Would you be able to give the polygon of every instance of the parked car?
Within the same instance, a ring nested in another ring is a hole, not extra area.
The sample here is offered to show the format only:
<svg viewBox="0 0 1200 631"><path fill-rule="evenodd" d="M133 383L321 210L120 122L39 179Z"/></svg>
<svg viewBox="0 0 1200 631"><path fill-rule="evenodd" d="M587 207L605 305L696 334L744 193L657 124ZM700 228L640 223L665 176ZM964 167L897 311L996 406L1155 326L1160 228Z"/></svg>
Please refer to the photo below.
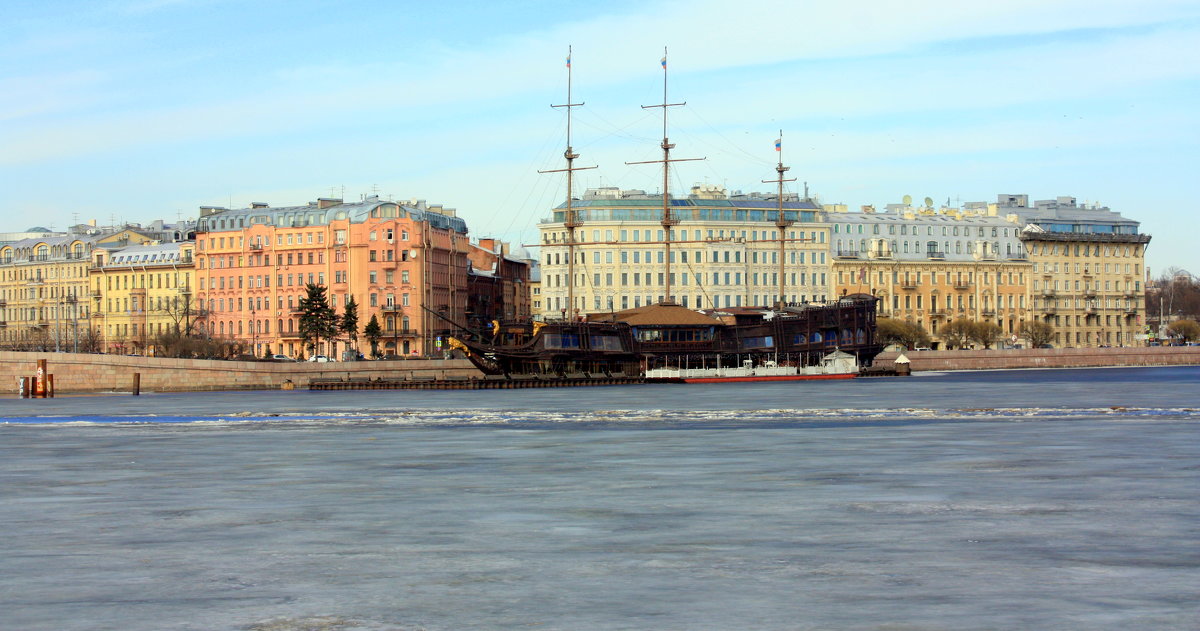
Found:
<svg viewBox="0 0 1200 631"><path fill-rule="evenodd" d="M275 354L270 356L269 361L282 362L294 362L298 360L296 360L286 355L280 354Z"/></svg>
<svg viewBox="0 0 1200 631"><path fill-rule="evenodd" d="M933 349L929 347L918 347L913 349L913 351L918 351L916 352L925 351L932 351Z"/></svg>
<svg viewBox="0 0 1200 631"><path fill-rule="evenodd" d="M327 356L323 355L314 355L307 360L310 362L322 363L326 363L331 361Z"/></svg>

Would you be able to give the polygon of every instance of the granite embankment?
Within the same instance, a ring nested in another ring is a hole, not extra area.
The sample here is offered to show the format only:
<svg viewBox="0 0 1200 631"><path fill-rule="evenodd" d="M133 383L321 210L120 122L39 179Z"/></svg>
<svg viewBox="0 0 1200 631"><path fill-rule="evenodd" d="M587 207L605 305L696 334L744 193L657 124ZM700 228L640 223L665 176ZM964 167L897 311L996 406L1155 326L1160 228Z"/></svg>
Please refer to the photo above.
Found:
<svg viewBox="0 0 1200 631"><path fill-rule="evenodd" d="M910 360L911 371L976 370L1005 369L1145 366L1200 365L1200 347L1169 347L1019 349L996 350L910 351L903 354ZM899 353L885 352L876 357L876 366L891 367Z"/></svg>
<svg viewBox="0 0 1200 631"><path fill-rule="evenodd" d="M18 378L35 376L38 359L48 360L47 372L54 376L55 392L59 394L131 391L135 373L140 374L140 387L143 392L167 392L278 389L289 381L297 388L306 388L313 379L402 379L416 377L446 378L480 376L479 371L466 360L429 360L419 359L388 361L300 363L251 362L64 353L16 352L0 351L0 381L5 392L18 392Z"/></svg>

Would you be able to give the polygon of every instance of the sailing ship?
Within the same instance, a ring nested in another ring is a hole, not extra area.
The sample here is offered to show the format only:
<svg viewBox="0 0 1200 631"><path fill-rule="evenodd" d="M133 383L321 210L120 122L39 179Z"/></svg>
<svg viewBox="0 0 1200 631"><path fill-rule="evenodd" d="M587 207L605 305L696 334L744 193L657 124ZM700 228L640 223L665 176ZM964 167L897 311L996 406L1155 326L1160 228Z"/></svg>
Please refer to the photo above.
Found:
<svg viewBox="0 0 1200 631"><path fill-rule="evenodd" d="M641 107L663 109L662 159L629 164L661 163L663 173L661 222L663 229L665 296L659 303L615 312L584 314L576 313L573 283L577 227L581 225L573 205L573 172L597 167L575 167L576 154L571 143L571 110L584 104L572 102L570 52L569 48L567 104L553 106L567 109L566 167L541 173L566 173L567 187L564 221L567 251L567 305L562 318L535 322L494 322L491 330L449 338L450 347L462 353L485 374L547 378L612 378L641 377L651 380L694 382L852 378L883 349L875 340L876 297L863 294L848 295L826 303L785 303L784 230L793 223L783 213L783 187L787 168L780 155L776 179L763 181L778 184L779 297L775 305L702 310L686 308L672 301L670 264L673 226L679 222L672 216L669 182L670 163L704 158L672 158L667 128L667 110L685 103L668 103L666 49L663 58L663 103Z"/></svg>

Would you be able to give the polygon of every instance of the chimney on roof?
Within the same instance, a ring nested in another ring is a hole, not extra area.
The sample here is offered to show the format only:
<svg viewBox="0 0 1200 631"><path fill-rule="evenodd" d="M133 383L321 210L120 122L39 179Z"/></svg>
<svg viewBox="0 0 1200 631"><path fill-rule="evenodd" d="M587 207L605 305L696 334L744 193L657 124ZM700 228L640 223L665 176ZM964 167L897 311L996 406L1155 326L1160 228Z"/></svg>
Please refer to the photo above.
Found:
<svg viewBox="0 0 1200 631"><path fill-rule="evenodd" d="M270 204L263 202L251 202L250 207L252 209L259 209L268 208Z"/></svg>
<svg viewBox="0 0 1200 631"><path fill-rule="evenodd" d="M320 209L324 209L343 204L343 200L339 198L318 198L317 203L317 207Z"/></svg>

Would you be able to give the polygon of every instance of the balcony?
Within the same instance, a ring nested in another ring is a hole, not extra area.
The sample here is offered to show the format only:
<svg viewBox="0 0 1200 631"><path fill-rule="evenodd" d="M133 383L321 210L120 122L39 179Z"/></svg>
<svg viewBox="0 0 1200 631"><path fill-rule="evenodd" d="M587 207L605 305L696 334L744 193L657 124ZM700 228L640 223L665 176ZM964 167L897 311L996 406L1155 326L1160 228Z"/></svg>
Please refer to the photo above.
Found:
<svg viewBox="0 0 1200 631"><path fill-rule="evenodd" d="M1084 313L1087 315L1096 315L1098 312L1098 308L1094 306L1089 306L1084 308Z"/></svg>
<svg viewBox="0 0 1200 631"><path fill-rule="evenodd" d="M398 313L402 311L402 306L395 304L390 304L388 305L384 305L380 307L381 312L388 313Z"/></svg>
<svg viewBox="0 0 1200 631"><path fill-rule="evenodd" d="M7 306L7 301L4 299L0 299L0 309L6 308Z"/></svg>
<svg viewBox="0 0 1200 631"><path fill-rule="evenodd" d="M939 251L928 251L926 254L928 259L935 260L944 260L946 257L946 253Z"/></svg>
<svg viewBox="0 0 1200 631"><path fill-rule="evenodd" d="M1056 305L1047 305L1042 308L1041 313L1048 315L1053 315L1057 313L1057 309Z"/></svg>
<svg viewBox="0 0 1200 631"><path fill-rule="evenodd" d="M102 293L100 289L91 290L89 294L91 298L95 299L99 299L102 297Z"/></svg>
<svg viewBox="0 0 1200 631"><path fill-rule="evenodd" d="M3 320L0 320L0 329L8 328L7 327L7 322Z"/></svg>
<svg viewBox="0 0 1200 631"><path fill-rule="evenodd" d="M970 288L970 283L966 281L954 281L953 288L957 290L966 290Z"/></svg>
<svg viewBox="0 0 1200 631"><path fill-rule="evenodd" d="M905 280L901 282L902 289L909 290L913 290L917 289L917 285L915 281Z"/></svg>
<svg viewBox="0 0 1200 631"><path fill-rule="evenodd" d="M1097 293L1095 289L1086 289L1082 291L1085 298L1094 299Z"/></svg>
<svg viewBox="0 0 1200 631"><path fill-rule="evenodd" d="M253 252L261 252L263 249L263 245L260 243L251 243L249 246L249 250Z"/></svg>
<svg viewBox="0 0 1200 631"><path fill-rule="evenodd" d="M415 329L392 329L394 330L384 332L384 338L393 337L418 337L421 335L419 331Z"/></svg>
<svg viewBox="0 0 1200 631"><path fill-rule="evenodd" d="M1132 290L1127 290L1123 292L1123 297L1126 299L1135 299L1140 298L1139 294Z"/></svg>
<svg viewBox="0 0 1200 631"><path fill-rule="evenodd" d="M1041 295L1044 297L1056 297L1056 290L1054 289L1046 288L1041 291Z"/></svg>
<svg viewBox="0 0 1200 631"><path fill-rule="evenodd" d="M858 259L860 254L856 251L850 250L837 250L834 258L845 259Z"/></svg>
<svg viewBox="0 0 1200 631"><path fill-rule="evenodd" d="M1136 306L1126 306L1124 313L1128 316L1132 316L1137 314L1138 310Z"/></svg>
<svg viewBox="0 0 1200 631"><path fill-rule="evenodd" d="M987 317L995 317L996 313L995 309L989 307L985 307L982 311L982 316Z"/></svg>
<svg viewBox="0 0 1200 631"><path fill-rule="evenodd" d="M943 318L949 316L946 310L934 308L929 310L929 315L931 319Z"/></svg>

